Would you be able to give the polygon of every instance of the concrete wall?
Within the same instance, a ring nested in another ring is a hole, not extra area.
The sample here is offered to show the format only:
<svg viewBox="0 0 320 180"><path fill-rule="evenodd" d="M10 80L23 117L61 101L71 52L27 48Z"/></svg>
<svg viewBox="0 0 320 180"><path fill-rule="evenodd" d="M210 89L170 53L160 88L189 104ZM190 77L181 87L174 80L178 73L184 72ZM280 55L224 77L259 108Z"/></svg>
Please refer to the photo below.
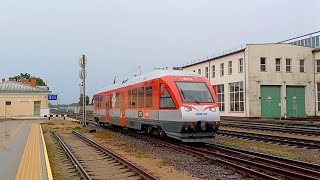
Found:
<svg viewBox="0 0 320 180"><path fill-rule="evenodd" d="M201 75L205 77L205 68L208 67L209 71L209 78L208 78L212 85L217 85L224 84L225 106L225 111L221 112L220 115L223 116L239 116L243 117L247 115L245 113L246 109L246 107L244 112L231 112L230 110L229 87L229 83L244 81L243 82L245 85L245 66L242 73L239 72L239 59L244 59L244 64L246 64L245 62L244 51L240 51L242 52L238 52L225 56L206 62L188 67L187 67L182 70L192 71L196 71L194 72L198 73L198 69L201 69ZM228 62L231 61L232 63L232 74L228 74ZM221 63L224 63L224 74L222 77L220 74L221 69L220 66ZM212 68L213 64L215 67L215 77L212 77ZM246 90L244 88L244 95Z"/></svg>
<svg viewBox="0 0 320 180"><path fill-rule="evenodd" d="M48 95L46 94L39 94L29 93L19 94L15 93L13 94L3 93L1 94L0 95L0 118L4 118L5 116L5 102L7 101L11 101L11 113L13 118L26 117L32 117L34 113L34 101L41 101L41 105L40 110L42 113L47 112L48 106Z"/></svg>
<svg viewBox="0 0 320 180"><path fill-rule="evenodd" d="M312 48L305 47L286 44L261 44L257 45L247 45L246 52L248 69L247 76L248 81L247 84L247 95L249 106L249 117L261 117L260 89L260 85L281 85L281 115L286 114L286 85L292 85L305 86L306 110L306 114L311 116L315 115L315 101L314 78L314 63L313 59ZM260 72L260 57L266 57L266 72ZM275 58L281 58L281 72L276 72ZM286 72L286 58L291 58L291 72ZM300 72L300 59L305 59L305 72Z"/></svg>

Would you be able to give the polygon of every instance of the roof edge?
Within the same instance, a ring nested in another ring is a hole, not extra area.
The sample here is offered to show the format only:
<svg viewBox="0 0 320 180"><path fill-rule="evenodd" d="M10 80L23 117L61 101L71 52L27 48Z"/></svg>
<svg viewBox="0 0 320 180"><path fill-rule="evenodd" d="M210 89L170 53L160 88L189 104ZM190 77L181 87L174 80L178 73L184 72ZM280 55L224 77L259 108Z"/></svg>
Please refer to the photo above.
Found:
<svg viewBox="0 0 320 180"><path fill-rule="evenodd" d="M184 66L179 67L181 68L185 68L196 65L203 63L208 62L212 60L213 60L224 57L235 54L241 52L245 51L246 48L242 48L242 49L229 53L214 57L214 58L209 59L195 63Z"/></svg>

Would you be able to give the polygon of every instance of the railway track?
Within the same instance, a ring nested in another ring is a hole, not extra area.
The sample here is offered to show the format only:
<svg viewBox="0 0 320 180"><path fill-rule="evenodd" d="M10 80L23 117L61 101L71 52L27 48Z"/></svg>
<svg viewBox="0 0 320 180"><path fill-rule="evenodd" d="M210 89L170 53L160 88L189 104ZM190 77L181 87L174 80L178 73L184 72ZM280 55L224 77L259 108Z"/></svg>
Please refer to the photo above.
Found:
<svg viewBox="0 0 320 180"><path fill-rule="evenodd" d="M261 123L240 123L226 122L222 122L220 125L223 127L236 128L245 129L249 129L263 131L277 132L295 134L305 135L314 136L319 136L320 134L320 127L300 127L284 125L273 124Z"/></svg>
<svg viewBox="0 0 320 180"><path fill-rule="evenodd" d="M185 145L168 142L128 131L116 129L113 127L108 127L108 129L116 132L125 134L136 137L136 138L151 142L159 146L159 145L177 150L177 151L197 156L205 161L216 163L231 169L236 173L242 174L242 178L271 179L320 179L320 166L318 165L299 161L295 161L283 158L260 153L227 147L215 144L207 144L203 147L192 147ZM293 141L295 146L299 146L320 149L320 142L296 142L296 139L287 140L288 138L281 139L281 143L287 142L291 145ZM99 125L93 121L89 121L90 124ZM272 138L267 141L274 141Z"/></svg>
<svg viewBox="0 0 320 180"><path fill-rule="evenodd" d="M124 179L128 180L145 179L155 180L157 178L150 174L133 164L125 160L116 154L112 152L90 139L77 132L73 132L72 134L60 134L54 133L54 137L56 137L59 142L78 171L83 179L89 180L94 179Z"/></svg>
<svg viewBox="0 0 320 180"><path fill-rule="evenodd" d="M277 136L273 135L257 134L255 133L241 132L229 130L218 130L217 135L230 137L234 137L251 140L260 141L264 141L269 142L278 143L286 145L295 146L303 148L318 149L320 149L320 141L306 139L302 139L286 137Z"/></svg>
<svg viewBox="0 0 320 180"><path fill-rule="evenodd" d="M113 127L107 128L118 133L121 133L136 137L136 138L151 142L159 146L160 145L169 148L171 148L183 153L190 154L193 156L197 156L205 161L213 163L217 163L221 165L231 169L236 173L242 174L242 178L272 179L320 179L320 166L303 162L295 161L282 158L274 156L271 156L264 154L246 151L239 149L231 148L229 149L220 145L210 144L206 144L204 148L190 146L178 143L174 143L162 140L157 139L141 134L115 129Z"/></svg>
<svg viewBox="0 0 320 180"><path fill-rule="evenodd" d="M303 121L285 120L240 120L225 118L221 118L221 122L224 123L243 124L250 124L269 125L276 125L290 127L304 127L308 128L311 127L320 128L320 120L318 121L313 121L315 120L309 121L307 120Z"/></svg>
<svg viewBox="0 0 320 180"><path fill-rule="evenodd" d="M230 156L242 158L247 160L253 162L260 164L263 164L277 168L286 170L288 172L287 176L289 177L293 177L293 175L299 174L309 176L309 178L314 179L320 179L320 165L305 162L292 160L279 157L270 155L237 148L226 147L226 146L215 144L206 144L205 149L212 152L217 152L230 155ZM292 174L293 171L296 174ZM297 178L301 178L299 177L297 176Z"/></svg>

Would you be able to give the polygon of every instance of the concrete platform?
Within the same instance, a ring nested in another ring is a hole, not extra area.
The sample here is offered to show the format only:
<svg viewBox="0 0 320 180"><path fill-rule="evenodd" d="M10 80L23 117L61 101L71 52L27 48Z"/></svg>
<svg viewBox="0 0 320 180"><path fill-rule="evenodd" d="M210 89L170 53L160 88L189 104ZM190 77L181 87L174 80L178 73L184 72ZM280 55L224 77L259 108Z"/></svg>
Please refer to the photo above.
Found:
<svg viewBox="0 0 320 180"><path fill-rule="evenodd" d="M41 121L37 120L13 120L11 121L6 121L0 122L0 179L13 180L15 179L20 180L52 180L52 175L50 165L47 155L45 143L40 125Z"/></svg>

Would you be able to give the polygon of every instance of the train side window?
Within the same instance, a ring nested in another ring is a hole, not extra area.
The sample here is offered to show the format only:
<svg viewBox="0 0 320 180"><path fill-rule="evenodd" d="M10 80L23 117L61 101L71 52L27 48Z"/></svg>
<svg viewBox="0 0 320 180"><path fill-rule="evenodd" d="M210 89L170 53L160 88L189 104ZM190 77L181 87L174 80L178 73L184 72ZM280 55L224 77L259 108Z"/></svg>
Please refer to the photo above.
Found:
<svg viewBox="0 0 320 180"><path fill-rule="evenodd" d="M152 86L147 86L146 89L146 107L148 108L152 108L153 107L152 100L152 90L153 90Z"/></svg>
<svg viewBox="0 0 320 180"><path fill-rule="evenodd" d="M119 106L120 108L124 108L124 103L125 97L124 93L125 94L124 92L121 92L121 97L119 94Z"/></svg>
<svg viewBox="0 0 320 180"><path fill-rule="evenodd" d="M112 95L109 96L110 100L110 109L113 109L114 108L112 104L113 102Z"/></svg>
<svg viewBox="0 0 320 180"><path fill-rule="evenodd" d="M168 91L166 87L164 89L164 94L160 96L160 108L175 108L175 105L173 100L172 97Z"/></svg>
<svg viewBox="0 0 320 180"><path fill-rule="evenodd" d="M132 100L132 95L131 90L128 90L128 108L131 108Z"/></svg>
<svg viewBox="0 0 320 180"><path fill-rule="evenodd" d="M132 97L130 98L132 98L131 102L131 106L132 108L136 108L137 106L137 89L133 89L132 92Z"/></svg>
<svg viewBox="0 0 320 180"><path fill-rule="evenodd" d="M142 88L139 88L138 103L138 108L144 108L144 87L140 87Z"/></svg>
<svg viewBox="0 0 320 180"><path fill-rule="evenodd" d="M120 98L119 97L119 93L116 93L116 99L115 108L119 108L119 104Z"/></svg>
<svg viewBox="0 0 320 180"><path fill-rule="evenodd" d="M105 109L108 110L109 108L108 103L108 99L106 95L105 100Z"/></svg>

